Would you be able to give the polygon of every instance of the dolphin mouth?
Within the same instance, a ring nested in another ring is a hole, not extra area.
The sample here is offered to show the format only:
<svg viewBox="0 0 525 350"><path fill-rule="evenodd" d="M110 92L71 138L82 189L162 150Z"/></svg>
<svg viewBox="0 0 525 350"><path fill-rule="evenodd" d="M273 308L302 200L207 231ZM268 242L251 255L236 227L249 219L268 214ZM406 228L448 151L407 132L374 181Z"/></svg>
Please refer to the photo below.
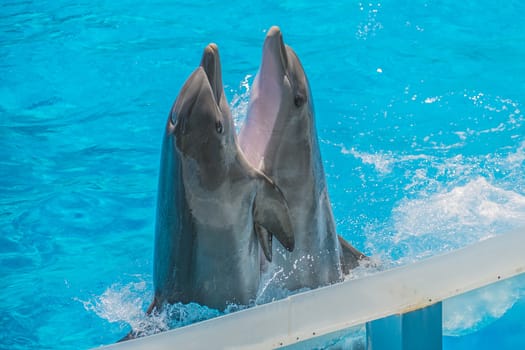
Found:
<svg viewBox="0 0 525 350"><path fill-rule="evenodd" d="M182 135L186 135L190 117L193 113L193 111L197 104L204 104L207 102L212 106L221 110L221 100L223 96L221 65L219 56L218 45L211 43L206 46L203 52L200 65L198 67L186 81L170 113L170 119L176 131ZM203 89L211 91L211 96L206 94L204 98L202 94ZM202 100L204 99L211 98L208 100Z"/></svg>
<svg viewBox="0 0 525 350"><path fill-rule="evenodd" d="M218 47L215 43L209 43L204 50L200 65L206 74L208 80L210 84L212 91L214 97L217 105L220 106L220 101L222 97L222 79L221 66L219 54Z"/></svg>
<svg viewBox="0 0 525 350"><path fill-rule="evenodd" d="M286 46L285 46L281 30L278 26L272 26L267 33L264 45L263 54L263 62L268 59L273 60L275 65L280 65L281 71L284 75L288 68L288 60Z"/></svg>
<svg viewBox="0 0 525 350"><path fill-rule="evenodd" d="M280 28L276 26L272 26L268 31L264 42L262 60L259 72L259 75L263 77L263 79L269 78L281 81L287 74L289 64L288 59L287 51Z"/></svg>

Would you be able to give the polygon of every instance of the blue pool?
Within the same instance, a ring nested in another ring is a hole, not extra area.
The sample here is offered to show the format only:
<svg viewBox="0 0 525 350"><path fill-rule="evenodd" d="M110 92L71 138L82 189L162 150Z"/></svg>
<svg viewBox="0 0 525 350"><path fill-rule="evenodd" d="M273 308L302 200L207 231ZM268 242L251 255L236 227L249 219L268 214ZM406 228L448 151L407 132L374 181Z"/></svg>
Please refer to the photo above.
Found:
<svg viewBox="0 0 525 350"><path fill-rule="evenodd" d="M525 224L525 33L520 17L525 11L524 1L352 1L328 4L304 1L134 1L29 1L3 0L0 5L0 299L1 320L0 349L83 349L114 342L140 321L152 294L152 264L155 202L161 138L167 114L183 82L199 62L203 47L212 41L220 45L225 89L237 122L241 122L246 112L250 85L257 70L266 29L275 24L280 25L286 42L296 50L308 74L315 101L318 133L338 232L367 254L392 267L460 248ZM522 279L476 295L446 307L444 349L525 349L525 284ZM182 310L182 324L217 315L215 311L195 306ZM153 328L165 329L161 319Z"/></svg>

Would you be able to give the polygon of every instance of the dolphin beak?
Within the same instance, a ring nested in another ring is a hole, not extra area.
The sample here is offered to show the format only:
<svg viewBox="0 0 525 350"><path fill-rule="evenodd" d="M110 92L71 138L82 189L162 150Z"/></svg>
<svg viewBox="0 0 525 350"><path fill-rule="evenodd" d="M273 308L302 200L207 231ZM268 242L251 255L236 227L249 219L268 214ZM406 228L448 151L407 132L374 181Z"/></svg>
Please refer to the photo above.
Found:
<svg viewBox="0 0 525 350"><path fill-rule="evenodd" d="M280 74L284 76L288 68L288 62L287 51L285 46L280 28L277 26L272 26L267 33L263 48L263 58L261 66L261 71L271 70L279 72Z"/></svg>
<svg viewBox="0 0 525 350"><path fill-rule="evenodd" d="M222 80L221 65L219 55L218 46L214 43L210 43L204 50L200 66L202 67L206 74L214 95L217 105L220 105L220 101L222 96L223 87L222 89Z"/></svg>
<svg viewBox="0 0 525 350"><path fill-rule="evenodd" d="M174 127L174 132L178 135L183 135L190 131L192 124L194 130L201 127L202 121L190 122L193 114L202 115L203 110L211 111L215 117L216 128L220 128L222 134L224 114L230 114L224 92L222 80L221 66L218 47L215 43L211 43L206 46L203 53L200 64L185 82L180 92L170 113L170 120ZM193 113L196 108L198 113ZM223 117L219 117L222 113Z"/></svg>

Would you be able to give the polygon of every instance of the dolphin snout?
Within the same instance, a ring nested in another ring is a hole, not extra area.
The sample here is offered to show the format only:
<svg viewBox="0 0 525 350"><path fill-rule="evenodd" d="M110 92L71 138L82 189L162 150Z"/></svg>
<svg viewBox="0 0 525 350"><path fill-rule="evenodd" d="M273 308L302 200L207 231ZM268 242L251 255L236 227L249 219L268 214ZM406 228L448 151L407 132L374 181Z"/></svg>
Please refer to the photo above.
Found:
<svg viewBox="0 0 525 350"><path fill-rule="evenodd" d="M283 72L287 71L288 65L288 60L287 53L282 34L281 29L277 26L272 26L268 32L264 43L263 54L263 66L265 61L272 60L276 63L274 64L280 65Z"/></svg>
<svg viewBox="0 0 525 350"><path fill-rule="evenodd" d="M200 66L201 66L206 74L216 100L217 104L219 103L220 99L223 89L222 85L221 66L218 47L215 43L209 43L204 50Z"/></svg>
<svg viewBox="0 0 525 350"><path fill-rule="evenodd" d="M268 31L266 36L267 38L272 37L277 37L282 36L282 34L280 28L281 27L276 26L272 26Z"/></svg>

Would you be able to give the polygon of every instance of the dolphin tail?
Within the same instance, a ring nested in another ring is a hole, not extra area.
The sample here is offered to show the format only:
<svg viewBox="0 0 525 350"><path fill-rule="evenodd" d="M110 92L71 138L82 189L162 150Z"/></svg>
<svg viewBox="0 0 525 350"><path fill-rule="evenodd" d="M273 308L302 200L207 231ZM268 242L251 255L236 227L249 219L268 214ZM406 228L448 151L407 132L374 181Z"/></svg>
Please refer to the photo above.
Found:
<svg viewBox="0 0 525 350"><path fill-rule="evenodd" d="M359 251L343 238L338 234L338 238L341 249L341 254L340 259L343 272L346 276L350 271L351 270L359 265L360 261L369 259L368 257Z"/></svg>
<svg viewBox="0 0 525 350"><path fill-rule="evenodd" d="M254 227L264 253L268 261L272 262L272 238L274 235L284 247L289 251L294 250L295 241L288 206L285 198L280 189L265 175L261 174L262 183L260 185L255 198L253 209Z"/></svg>

